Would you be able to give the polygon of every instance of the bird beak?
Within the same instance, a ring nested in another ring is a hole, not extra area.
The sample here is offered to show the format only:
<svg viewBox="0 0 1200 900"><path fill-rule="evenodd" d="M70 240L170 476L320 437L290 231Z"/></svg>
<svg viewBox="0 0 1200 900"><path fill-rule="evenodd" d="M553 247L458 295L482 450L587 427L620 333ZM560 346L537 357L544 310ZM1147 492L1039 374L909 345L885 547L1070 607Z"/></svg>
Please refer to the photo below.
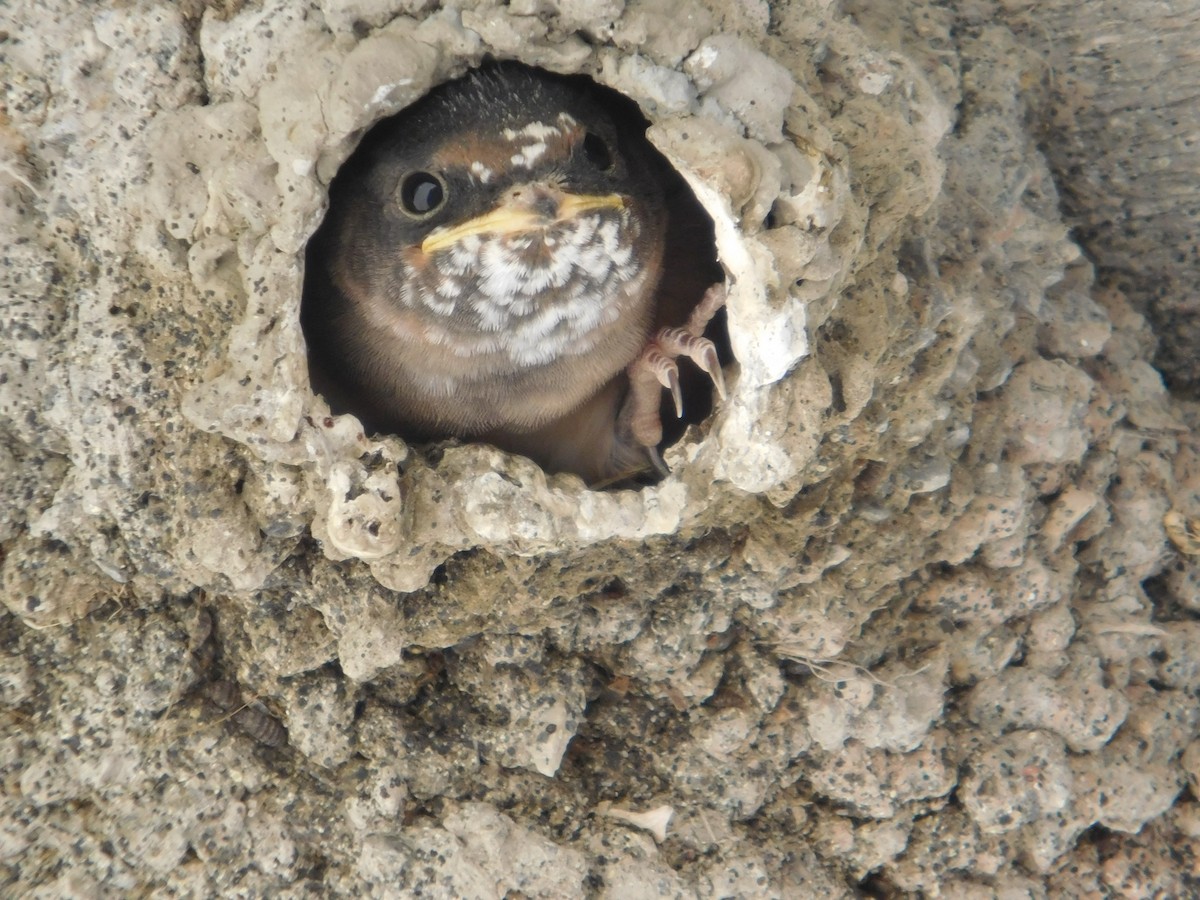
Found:
<svg viewBox="0 0 1200 900"><path fill-rule="evenodd" d="M421 243L422 253L429 254L443 250L472 235L511 235L537 230L552 224L565 221L588 211L602 209L623 210L626 201L618 194L598 195L561 194L556 214L550 216L526 204L509 201L482 215L457 225L435 229Z"/></svg>

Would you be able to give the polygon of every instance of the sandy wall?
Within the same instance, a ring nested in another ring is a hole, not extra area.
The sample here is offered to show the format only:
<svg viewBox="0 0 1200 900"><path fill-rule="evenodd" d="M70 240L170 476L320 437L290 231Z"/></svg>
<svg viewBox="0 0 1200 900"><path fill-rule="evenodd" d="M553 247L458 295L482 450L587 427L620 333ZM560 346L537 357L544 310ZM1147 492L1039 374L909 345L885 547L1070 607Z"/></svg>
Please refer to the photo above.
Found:
<svg viewBox="0 0 1200 900"><path fill-rule="evenodd" d="M1155 371L1164 307L1106 276L1103 228L1081 250L1061 209L1078 192L1046 127L1060 81L1055 37L1018 4L954 12L928 5L530 0L492 2L140 3L30 3L3 14L0 144L0 593L0 884L44 896L120 893L525 897L788 897L822 895L1060 896L1064 890L1183 891L1194 880L1198 750L1200 414ZM326 184L364 129L488 54L590 75L636 99L653 124L649 132L713 216L729 288L730 398L666 454L672 477L644 490L599 492L478 444L429 452L334 416L309 388L299 314L304 244L322 216Z"/></svg>

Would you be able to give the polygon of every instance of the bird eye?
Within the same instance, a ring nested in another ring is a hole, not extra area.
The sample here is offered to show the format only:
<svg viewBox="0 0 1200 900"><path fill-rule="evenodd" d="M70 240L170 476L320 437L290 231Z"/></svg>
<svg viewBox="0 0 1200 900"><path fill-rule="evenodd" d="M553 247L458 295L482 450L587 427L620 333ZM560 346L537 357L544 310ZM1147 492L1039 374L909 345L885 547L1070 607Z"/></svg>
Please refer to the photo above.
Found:
<svg viewBox="0 0 1200 900"><path fill-rule="evenodd" d="M444 204L447 192L444 181L437 175L424 171L417 171L406 174L402 179L399 192L399 202L404 212L413 217L423 218L435 212Z"/></svg>
<svg viewBox="0 0 1200 900"><path fill-rule="evenodd" d="M605 172L611 171L613 167L613 158L605 140L589 130L582 141L582 149L587 160L598 169Z"/></svg>

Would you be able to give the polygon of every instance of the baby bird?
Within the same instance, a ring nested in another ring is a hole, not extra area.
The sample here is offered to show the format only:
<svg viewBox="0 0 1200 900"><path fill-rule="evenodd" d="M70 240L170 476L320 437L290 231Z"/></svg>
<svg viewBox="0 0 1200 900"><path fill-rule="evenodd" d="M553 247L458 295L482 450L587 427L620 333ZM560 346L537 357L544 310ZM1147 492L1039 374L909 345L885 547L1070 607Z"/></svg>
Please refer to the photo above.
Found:
<svg viewBox="0 0 1200 900"><path fill-rule="evenodd" d="M685 307L660 297L670 220L663 185L667 164L644 137L644 124L611 108L587 79L560 77L512 62L488 66L442 86L370 131L331 184L329 211L309 246L302 314L313 384L337 412L353 412L367 427L416 440L454 438L483 441L531 457L549 471L573 472L593 484L662 465L655 448L661 439L660 399L665 386L682 414L677 357L690 357L725 396L717 350L702 331L725 297L722 284L695 291ZM711 279L713 261L692 265Z"/></svg>

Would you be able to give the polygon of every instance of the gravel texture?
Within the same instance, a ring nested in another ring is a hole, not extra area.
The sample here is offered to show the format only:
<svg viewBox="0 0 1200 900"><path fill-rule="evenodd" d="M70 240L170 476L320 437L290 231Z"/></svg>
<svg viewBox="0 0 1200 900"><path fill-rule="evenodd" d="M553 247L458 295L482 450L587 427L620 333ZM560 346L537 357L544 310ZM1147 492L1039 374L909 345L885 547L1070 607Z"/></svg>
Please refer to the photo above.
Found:
<svg viewBox="0 0 1200 900"><path fill-rule="evenodd" d="M656 898L917 895L932 897L1177 896L1197 891L1200 823L1200 406L1168 391L1153 365L1166 310L1105 276L1106 230L1091 229L1085 256L1059 209L1083 215L1069 164L1091 145L1045 137L1055 93L1055 32L1032 34L1024 5L889 3L514 0L508 3L411 0L30 3L0 13L0 599L0 891L24 896L193 895ZM488 54L595 77L640 102L657 143L712 215L729 288L730 398L665 455L673 475L640 491L597 492L482 445L418 448L336 416L309 390L299 313L304 245L322 216L326 184L364 129Z"/></svg>

